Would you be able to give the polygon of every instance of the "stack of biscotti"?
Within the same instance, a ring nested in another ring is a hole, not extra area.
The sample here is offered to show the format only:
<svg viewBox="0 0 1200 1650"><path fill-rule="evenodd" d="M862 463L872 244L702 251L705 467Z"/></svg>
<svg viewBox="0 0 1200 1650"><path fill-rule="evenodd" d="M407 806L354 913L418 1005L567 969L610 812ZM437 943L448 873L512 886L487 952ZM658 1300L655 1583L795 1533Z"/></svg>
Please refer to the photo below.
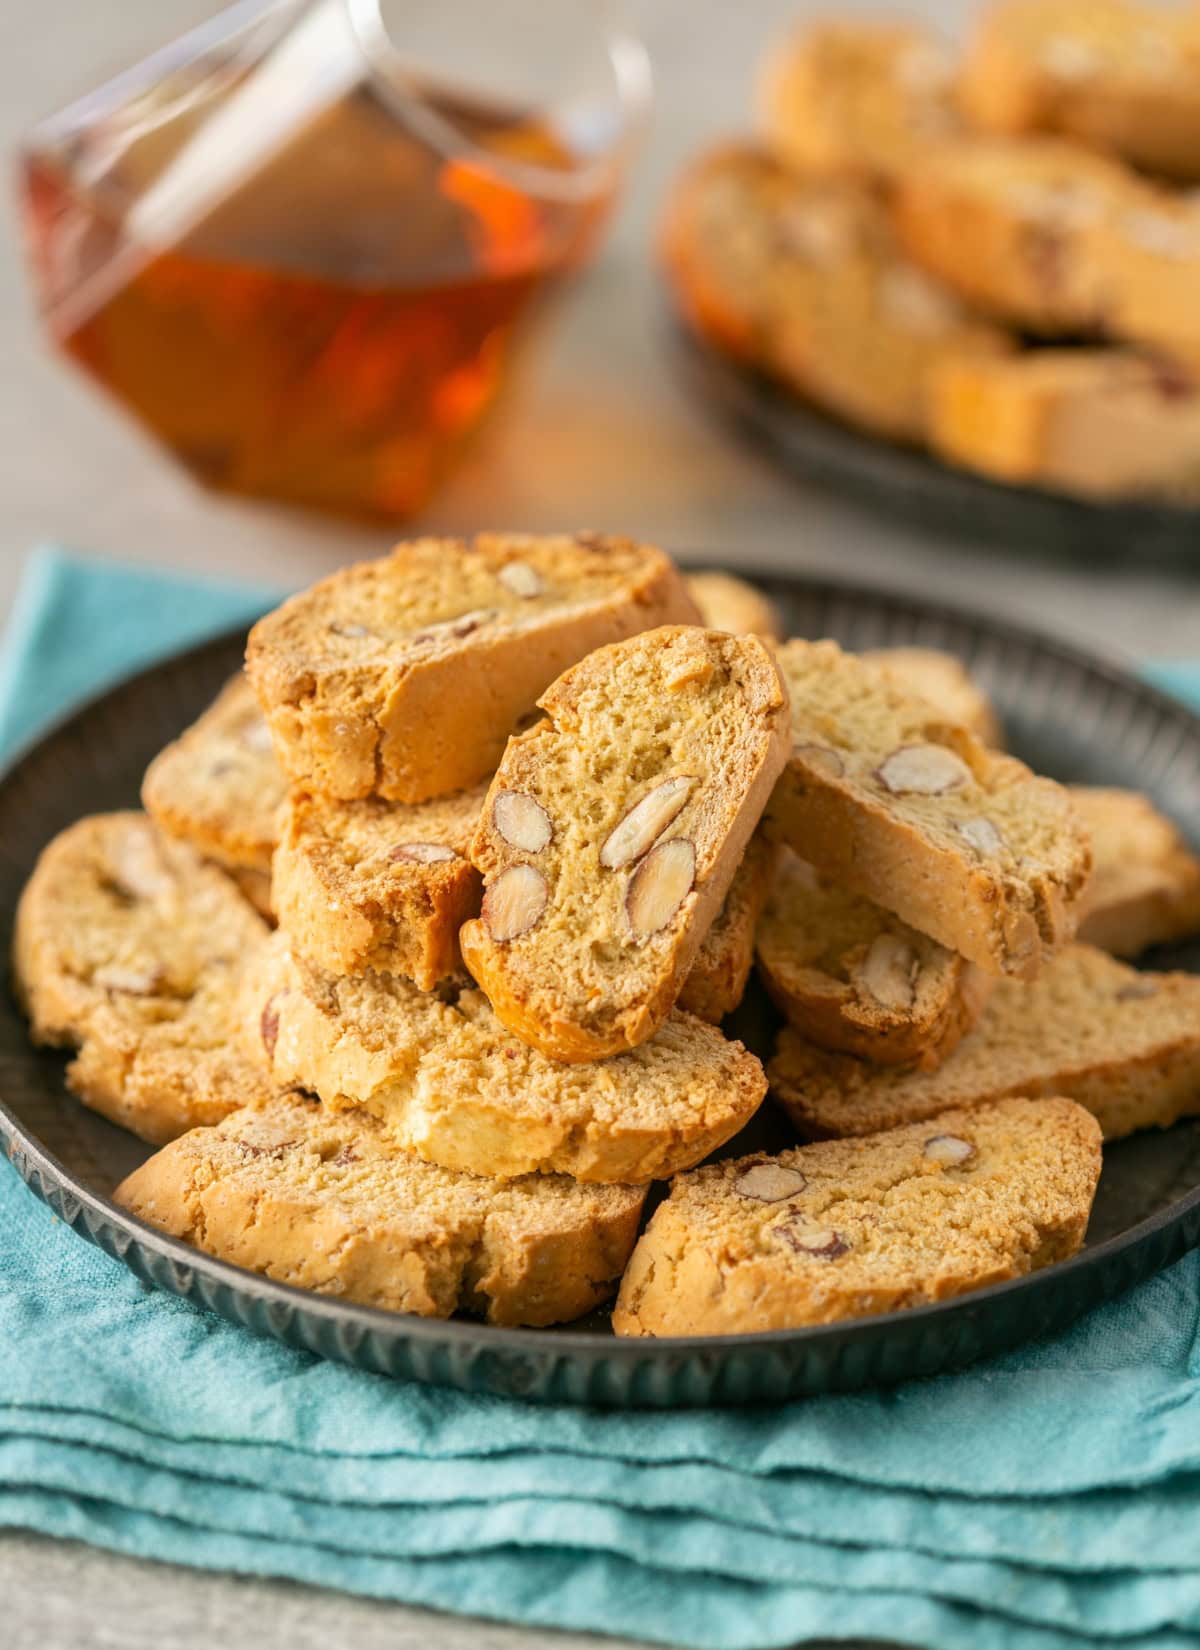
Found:
<svg viewBox="0 0 1200 1650"><path fill-rule="evenodd" d="M711 623L664 554L628 540L585 534L553 538L483 535L471 542L421 540L326 580L269 614L250 634L246 674L148 772L143 797L160 830L240 876L270 877L252 889L278 922L243 948L223 1026L261 1092L248 1110L223 1109L132 1175L119 1195L146 1220L270 1275L414 1312L480 1311L498 1323L542 1323L579 1315L617 1287L649 1183L697 1164L744 1125L766 1093L761 1063L715 1027L744 990L775 851L755 830L788 753L788 703L771 648L747 630L774 628L770 609L754 590L722 574L697 582Z"/></svg>
<svg viewBox="0 0 1200 1650"><path fill-rule="evenodd" d="M1064 790L999 751L1003 731L987 696L956 659L916 646L849 656L831 642L779 641L780 616L759 592L724 573L687 580L653 547L590 535L416 542L324 581L264 618L251 634L247 669L148 769L141 812L85 818L47 846L19 904L14 975L36 1039L74 1049L66 1080L85 1103L159 1148L118 1190L119 1201L158 1229L280 1280L394 1310L530 1325L569 1320L605 1302L630 1266L613 1326L622 1334L771 1329L938 1300L1062 1258L1081 1242L1098 1168L1098 1140L1195 1110L1200 1076L1200 985L1189 977L1138 973L1093 947L1130 952L1200 925L1200 864L1146 800L1115 791ZM756 953L760 977L787 1021L771 1070L775 1095L804 1136L838 1137L834 1144L702 1168L750 1119L768 1090L763 1065L718 1025L739 1003ZM652 1181L676 1184L640 1241L639 1220Z"/></svg>
<svg viewBox="0 0 1200 1650"><path fill-rule="evenodd" d="M687 322L718 347L760 368L823 409L874 434L927 446L947 461L999 480L1101 499L1194 495L1200 488L1200 321L1194 296L1200 274L1200 14L1147 0L988 0L960 57L933 33L900 20L810 20L768 51L761 78L758 136L719 146L687 171L668 203L663 245L669 278Z"/></svg>

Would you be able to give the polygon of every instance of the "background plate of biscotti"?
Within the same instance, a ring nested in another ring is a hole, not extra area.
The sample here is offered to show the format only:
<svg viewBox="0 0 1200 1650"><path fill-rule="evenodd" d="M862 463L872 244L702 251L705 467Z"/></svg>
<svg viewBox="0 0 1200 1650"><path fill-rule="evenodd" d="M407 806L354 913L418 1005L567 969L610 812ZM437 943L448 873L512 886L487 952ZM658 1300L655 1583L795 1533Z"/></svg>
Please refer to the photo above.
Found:
<svg viewBox="0 0 1200 1650"><path fill-rule="evenodd" d="M1085 1249L1064 1264L942 1304L817 1328L721 1337L618 1339L602 1313L556 1330L512 1329L384 1312L280 1284L217 1260L148 1227L114 1204L111 1192L153 1149L76 1103L63 1084L64 1054L31 1047L17 1002L6 992L0 1000L0 1140L29 1185L63 1220L151 1282L265 1335L386 1375L538 1400L645 1406L746 1403L863 1386L947 1370L1054 1329L1168 1264L1200 1240L1200 1119L1137 1135L1109 1147ZM1184 826L1200 819L1200 718L1120 669L1014 627L897 596L802 579L762 579L790 635L834 638L853 650L917 643L958 654L997 704L1012 749L1039 770L1063 780L1137 788ZM0 903L9 932L19 894L44 843L76 818L81 792L96 810L133 806L147 762L199 714L240 662L245 639L239 632L170 659L96 699L31 747L0 782ZM765 1056L778 1020L756 985L728 1028ZM795 1141L769 1103L721 1155L776 1148ZM1200 970L1200 944L1147 953L1146 965Z"/></svg>
<svg viewBox="0 0 1200 1650"><path fill-rule="evenodd" d="M1195 563L1200 511L1187 505L1144 499L1098 502L1033 488L1000 483L952 467L916 447L887 443L842 423L800 399L764 373L732 359L673 320L669 324L676 373L714 417L803 482L826 488L961 545L963 540L1025 554L1054 554L1088 562L1155 559Z"/></svg>

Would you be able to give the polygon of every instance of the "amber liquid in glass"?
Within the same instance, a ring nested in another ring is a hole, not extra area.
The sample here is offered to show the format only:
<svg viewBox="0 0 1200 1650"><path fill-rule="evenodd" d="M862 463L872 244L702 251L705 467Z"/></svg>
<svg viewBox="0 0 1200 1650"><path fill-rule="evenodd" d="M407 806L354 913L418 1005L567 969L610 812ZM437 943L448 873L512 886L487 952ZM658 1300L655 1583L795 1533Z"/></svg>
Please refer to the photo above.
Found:
<svg viewBox="0 0 1200 1650"><path fill-rule="evenodd" d="M130 244L127 208L186 138L186 115L125 146L109 166L95 163L95 136L23 157L27 227L44 313L59 345L126 405L206 484L324 507L398 517L418 511L462 440L495 396L530 302L584 254L608 201L549 200L524 193L490 155L569 172L577 160L547 127L463 98L443 97L440 107L473 142L450 160L415 137L369 89L360 88L326 111L167 248Z"/></svg>

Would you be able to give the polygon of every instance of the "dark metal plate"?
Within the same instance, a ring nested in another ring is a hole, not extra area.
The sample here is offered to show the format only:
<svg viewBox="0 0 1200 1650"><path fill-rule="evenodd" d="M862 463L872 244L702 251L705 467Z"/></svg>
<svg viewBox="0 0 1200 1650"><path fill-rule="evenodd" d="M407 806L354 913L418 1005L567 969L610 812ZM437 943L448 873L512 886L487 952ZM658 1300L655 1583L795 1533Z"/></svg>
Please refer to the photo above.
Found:
<svg viewBox="0 0 1200 1650"><path fill-rule="evenodd" d="M125 1262L139 1277L197 1302L262 1335L392 1376L540 1400L635 1405L740 1404L858 1387L944 1371L1053 1330L1173 1261L1200 1241L1200 1119L1121 1143L1108 1150L1088 1244L1071 1262L955 1302L845 1325L744 1337L625 1342L612 1337L603 1316L555 1331L501 1330L459 1320L445 1323L366 1309L270 1282L163 1237L113 1206L110 1191L149 1149L79 1106L64 1089L62 1055L31 1049L15 1002L0 993L0 1138L20 1172L67 1224ZM853 649L909 642L944 648L961 655L998 703L1014 750L1059 778L1137 786L1192 830L1200 820L1200 718L1122 671L1018 629L921 602L826 582L762 579L796 635L833 635ZM101 696L36 743L0 783L0 910L9 931L18 894L43 844L81 813L135 805L143 769L159 748L195 717L241 660L240 634L178 656ZM773 1022L764 999L753 991L734 1028L762 1053L768 1053ZM785 1143L785 1125L768 1105L729 1151ZM1200 970L1200 944L1147 960Z"/></svg>
<svg viewBox="0 0 1200 1650"><path fill-rule="evenodd" d="M1086 561L1138 562L1161 558L1200 570L1200 508L1149 501L1092 502L1049 491L1006 485L946 465L930 454L873 437L834 420L767 377L727 357L674 322L674 355L680 375L699 401L756 448L802 480L838 492L889 517L956 540L1019 551L1066 556Z"/></svg>

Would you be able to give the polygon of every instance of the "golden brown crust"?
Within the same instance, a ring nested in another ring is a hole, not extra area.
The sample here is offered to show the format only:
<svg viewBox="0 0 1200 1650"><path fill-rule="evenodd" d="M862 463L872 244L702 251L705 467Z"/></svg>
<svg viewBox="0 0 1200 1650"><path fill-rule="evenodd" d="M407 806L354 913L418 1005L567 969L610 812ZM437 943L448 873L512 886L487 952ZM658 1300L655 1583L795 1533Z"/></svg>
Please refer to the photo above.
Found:
<svg viewBox="0 0 1200 1650"><path fill-rule="evenodd" d="M1133 957L1153 945L1170 943L1200 932L1200 862L1175 826L1138 793L1103 787L1071 787L1072 800L1092 840L1095 869L1086 893L1079 939L1121 957Z"/></svg>
<svg viewBox="0 0 1200 1650"><path fill-rule="evenodd" d="M286 782L274 753L269 733L249 682L241 674L231 679L199 719L158 755L147 770L142 789L142 803L162 830L183 839L230 870L269 873L278 831L278 812L286 795Z"/></svg>
<svg viewBox="0 0 1200 1650"><path fill-rule="evenodd" d="M685 584L705 627L734 634L755 634L767 640L782 639L780 618L773 604L756 586L734 575L718 570L706 570L685 575Z"/></svg>
<svg viewBox="0 0 1200 1650"><path fill-rule="evenodd" d="M1072 945L1031 984L1000 980L975 1029L936 1072L870 1066L849 1056L825 1053L786 1029L768 1072L773 1093L803 1137L818 1138L865 1134L1014 1095L1066 1095L1094 1113L1106 1139L1116 1139L1140 1129L1167 1126L1200 1110L1200 978L1189 974L1141 974L1087 945Z"/></svg>
<svg viewBox="0 0 1200 1650"><path fill-rule="evenodd" d="M234 1007L240 966L268 931L222 870L202 860L190 846L158 833L146 815L130 812L85 818L62 833L44 849L18 907L14 943L14 975L37 1042L77 1048L66 1082L85 1104L145 1139L159 1144L198 1124L208 1124L270 1091L270 1083L236 1049Z"/></svg>
<svg viewBox="0 0 1200 1650"><path fill-rule="evenodd" d="M293 598L253 627L248 644L247 669L269 723L281 761L294 781L316 793L349 801L373 794L412 804L469 787L495 770L509 734L552 679L594 648L666 622L693 623L697 616L677 570L661 551L629 540L590 534L554 537L482 534L472 541L425 539L399 544L389 557L343 570Z"/></svg>
<svg viewBox="0 0 1200 1650"><path fill-rule="evenodd" d="M587 1062L636 1047L654 1036L672 1010L788 753L788 702L772 652L760 639L686 627L664 627L590 655L550 687L539 702L549 718L510 743L490 788L471 851L485 884L481 916L463 926L462 956L504 1025L551 1059ZM520 916L514 919L508 889L521 893Z"/></svg>
<svg viewBox="0 0 1200 1650"><path fill-rule="evenodd" d="M803 172L886 184L899 171L916 165L925 147L954 133L959 125L953 98L954 64L950 51L932 32L904 22L813 19L771 50L764 65L758 96L761 129L769 147Z"/></svg>
<svg viewBox="0 0 1200 1650"><path fill-rule="evenodd" d="M679 996L677 1008L715 1025L740 1005L753 964L756 926L769 892L777 850L756 832L748 846L720 910L704 938Z"/></svg>
<svg viewBox="0 0 1200 1650"><path fill-rule="evenodd" d="M793 854L787 854L757 929L756 950L760 975L774 1002L799 1034L826 1050L853 1054L879 1065L918 1065L935 1070L977 1021L991 992L991 977L873 903L830 886Z"/></svg>
<svg viewBox="0 0 1200 1650"><path fill-rule="evenodd" d="M1127 0L993 0L980 18L964 58L958 91L966 113L977 127L1001 133L1057 132L1121 157L1134 166L1184 182L1200 181L1200 25L1193 10Z"/></svg>
<svg viewBox="0 0 1200 1650"><path fill-rule="evenodd" d="M677 1178L633 1252L612 1318L619 1335L682 1335L751 1333L839 1321L943 1301L1068 1258L1083 1242L1101 1164L1099 1129L1085 1110L1067 1100L1014 1098L969 1112L950 1112L934 1126L920 1123L861 1140L838 1141L706 1167Z"/></svg>
<svg viewBox="0 0 1200 1650"><path fill-rule="evenodd" d="M923 441L927 420L927 384L931 368L948 354L1004 351L1010 342L998 329L967 313L957 298L914 265L897 244L884 209L869 189L843 179L806 179L764 150L743 144L722 146L693 165L674 188L664 223L662 247L669 282L686 319L698 333L735 358L753 364L832 414L880 435L904 441Z"/></svg>
<svg viewBox="0 0 1200 1650"><path fill-rule="evenodd" d="M767 1087L761 1064L740 1045L689 1015L673 1014L655 1038L631 1052L594 1064L567 1065L547 1060L504 1030L479 991L425 994L398 976L369 974L356 978L332 977L293 960L280 933L258 954L241 990L241 1029L247 1053L264 1061L275 1087L304 1086L334 1108L362 1108L381 1118L400 1144L445 1167L483 1175L516 1176L539 1171L565 1173L586 1181L639 1184L696 1163L735 1134L755 1112Z"/></svg>
<svg viewBox="0 0 1200 1650"><path fill-rule="evenodd" d="M874 670L829 642L791 641L777 651L792 700L793 755L773 794L764 822L766 833L790 846L833 883L873 901L987 971L1030 977L1074 934L1081 895L1090 871L1090 848L1064 789L1011 757L985 750L967 730L939 718L932 707L899 691Z"/></svg>
<svg viewBox="0 0 1200 1650"><path fill-rule="evenodd" d="M368 970L400 973L426 991L463 968L457 938L461 925L478 911L483 881L466 856L486 791L486 785L431 802L409 806L371 799L342 803L296 791L284 811L280 843L274 863L274 896L281 922L299 951L331 974L358 974Z"/></svg>
<svg viewBox="0 0 1200 1650"><path fill-rule="evenodd" d="M117 1188L114 1199L140 1219L222 1259L286 1283L383 1309L445 1318L458 1309L500 1325L542 1325L573 1319L601 1303L613 1291L635 1240L645 1188L583 1186L559 1176L531 1176L512 1181L469 1176L431 1166L395 1145L380 1122L363 1112L332 1112L299 1095L292 1093L232 1114L219 1126L193 1130L150 1158Z"/></svg>

